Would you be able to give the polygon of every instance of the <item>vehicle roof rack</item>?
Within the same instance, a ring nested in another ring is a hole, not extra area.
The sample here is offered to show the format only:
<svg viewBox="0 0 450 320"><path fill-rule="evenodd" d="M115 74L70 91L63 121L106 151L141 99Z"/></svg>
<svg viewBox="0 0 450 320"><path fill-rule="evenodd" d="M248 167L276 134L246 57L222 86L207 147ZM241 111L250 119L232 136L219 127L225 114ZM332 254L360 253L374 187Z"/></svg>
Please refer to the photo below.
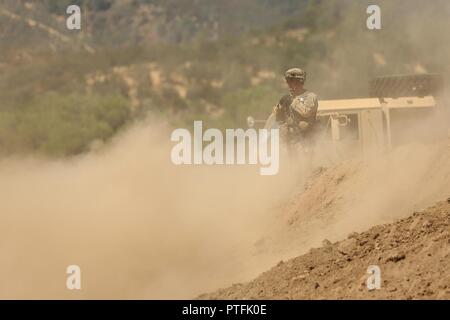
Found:
<svg viewBox="0 0 450 320"><path fill-rule="evenodd" d="M375 78L369 82L369 97L376 98L383 102L385 98L414 97L436 96L443 87L443 79L441 75L437 74L414 74L412 75L398 75L384 76Z"/></svg>

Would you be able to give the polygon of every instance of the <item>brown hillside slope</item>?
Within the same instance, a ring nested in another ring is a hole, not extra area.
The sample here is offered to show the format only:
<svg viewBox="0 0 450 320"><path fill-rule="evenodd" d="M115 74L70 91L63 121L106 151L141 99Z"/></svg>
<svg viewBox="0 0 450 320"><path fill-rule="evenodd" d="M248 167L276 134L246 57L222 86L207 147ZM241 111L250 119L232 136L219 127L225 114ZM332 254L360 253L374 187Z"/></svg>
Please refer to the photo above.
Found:
<svg viewBox="0 0 450 320"><path fill-rule="evenodd" d="M441 202L421 212L415 212L412 216L397 221L391 224L378 225L363 233L353 233L347 239L334 243L325 241L321 248L312 249L306 254L279 264L249 283L243 284L236 284L228 288L200 296L199 299L450 299L450 224L450 201ZM369 291L366 285L368 275L367 268L371 265L378 265L381 270L381 289Z"/></svg>

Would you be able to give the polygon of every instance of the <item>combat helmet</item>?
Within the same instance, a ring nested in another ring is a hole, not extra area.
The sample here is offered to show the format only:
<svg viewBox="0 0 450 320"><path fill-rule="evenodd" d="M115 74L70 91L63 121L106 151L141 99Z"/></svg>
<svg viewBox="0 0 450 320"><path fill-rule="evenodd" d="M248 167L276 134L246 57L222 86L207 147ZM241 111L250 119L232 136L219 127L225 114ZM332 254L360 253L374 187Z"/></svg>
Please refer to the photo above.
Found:
<svg viewBox="0 0 450 320"><path fill-rule="evenodd" d="M305 82L306 78L306 72L303 70L299 68L291 68L285 72L285 79L298 79L302 81L303 82Z"/></svg>

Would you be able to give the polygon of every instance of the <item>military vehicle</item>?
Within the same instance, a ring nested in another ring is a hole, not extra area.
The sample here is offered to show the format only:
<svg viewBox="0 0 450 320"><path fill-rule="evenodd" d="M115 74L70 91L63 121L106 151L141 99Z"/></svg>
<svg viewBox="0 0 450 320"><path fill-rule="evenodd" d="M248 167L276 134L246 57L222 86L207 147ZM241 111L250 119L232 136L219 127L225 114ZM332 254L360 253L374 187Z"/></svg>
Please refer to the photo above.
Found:
<svg viewBox="0 0 450 320"><path fill-rule="evenodd" d="M441 127L434 125L434 120L443 118L445 107L439 101L440 92L443 86L443 81L441 76L434 74L426 74L422 75L403 75L379 77L372 80L369 85L369 96L365 98L330 100L320 100L317 116L318 125L316 130L320 147L329 149L331 155L335 158L341 159L355 154L379 152L403 144L419 140L430 140L442 133ZM249 127L276 127L275 117L273 113L267 121L255 120L250 116L247 120ZM446 128L450 127L450 123L447 123Z"/></svg>

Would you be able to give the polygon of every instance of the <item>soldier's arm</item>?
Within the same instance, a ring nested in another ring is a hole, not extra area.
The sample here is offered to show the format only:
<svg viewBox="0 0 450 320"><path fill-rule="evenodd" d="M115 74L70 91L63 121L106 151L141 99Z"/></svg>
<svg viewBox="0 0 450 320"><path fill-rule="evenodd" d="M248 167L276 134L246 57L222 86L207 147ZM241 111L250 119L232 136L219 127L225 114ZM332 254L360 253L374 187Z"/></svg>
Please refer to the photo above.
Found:
<svg viewBox="0 0 450 320"><path fill-rule="evenodd" d="M280 111L281 107L279 103L277 104L273 107L273 111L272 112L276 114Z"/></svg>
<svg viewBox="0 0 450 320"><path fill-rule="evenodd" d="M276 109L277 121L282 123L286 122L287 118L287 113L289 112L289 108L292 102L292 97L290 94L286 94L288 95L283 96L280 100L275 108Z"/></svg>
<svg viewBox="0 0 450 320"><path fill-rule="evenodd" d="M283 110L282 106L279 103L274 107L273 112L275 115L277 123L278 122L283 122L285 121L284 117Z"/></svg>
<svg viewBox="0 0 450 320"><path fill-rule="evenodd" d="M285 106L284 106L280 103L279 103L274 107L273 112L274 114L275 112L277 122L278 122L282 123L286 121L286 110Z"/></svg>
<svg viewBox="0 0 450 320"><path fill-rule="evenodd" d="M315 96L316 95L308 95L308 96L300 98L296 98L292 106L293 110L303 117L305 118L309 118L314 115L315 112L317 108L317 100Z"/></svg>

